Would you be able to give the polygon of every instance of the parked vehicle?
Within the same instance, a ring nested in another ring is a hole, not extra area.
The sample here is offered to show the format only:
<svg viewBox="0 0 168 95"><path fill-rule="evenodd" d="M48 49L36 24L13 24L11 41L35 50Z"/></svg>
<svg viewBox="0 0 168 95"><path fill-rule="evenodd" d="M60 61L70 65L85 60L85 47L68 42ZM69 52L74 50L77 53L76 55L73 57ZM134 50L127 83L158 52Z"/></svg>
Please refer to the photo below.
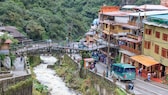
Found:
<svg viewBox="0 0 168 95"><path fill-rule="evenodd" d="M112 65L112 76L116 78L120 81L121 80L132 80L136 79L136 73L135 66L129 65L131 64L125 64L127 63L123 64L125 63L116 63Z"/></svg>
<svg viewBox="0 0 168 95"><path fill-rule="evenodd" d="M85 48L85 45L83 43L79 43L78 46L78 48Z"/></svg>

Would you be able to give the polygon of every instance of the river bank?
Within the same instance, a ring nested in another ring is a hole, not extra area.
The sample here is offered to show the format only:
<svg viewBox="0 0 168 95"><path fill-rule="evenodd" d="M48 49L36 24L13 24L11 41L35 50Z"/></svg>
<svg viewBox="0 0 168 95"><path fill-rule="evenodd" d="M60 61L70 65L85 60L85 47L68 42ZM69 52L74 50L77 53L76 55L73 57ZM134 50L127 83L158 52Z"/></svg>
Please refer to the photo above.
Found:
<svg viewBox="0 0 168 95"><path fill-rule="evenodd" d="M38 91L36 90L33 92L38 92L38 94L36 93L33 94L36 95L50 95L46 93L50 92L53 95L65 95L66 92L66 95L124 95L121 90L114 85L114 84L107 82L104 78L97 76L93 73L89 73L89 71L87 70L81 69L79 70L78 66L68 55L64 55L64 57L57 57L59 58L55 65L53 69L47 68L47 63L46 65L47 60L50 60L49 63L51 64L52 63L51 60L52 58L48 58L44 57L45 61L44 60L42 61L46 64L40 64L41 62L40 57L31 57L30 59L32 62L32 59L36 61L35 64L36 65L32 64L31 65L35 66L33 70L34 70L34 76L32 76L36 79L34 82L34 87L35 87L38 82L39 87L41 87ZM45 91L45 88L46 86L48 91ZM36 89L38 89L37 88L33 88ZM38 64L36 63L39 62Z"/></svg>
<svg viewBox="0 0 168 95"><path fill-rule="evenodd" d="M33 70L35 79L34 80L34 89L38 90L38 92L41 92L37 94L39 95L80 95L80 94L71 89L67 88L64 82L55 72L55 71L47 67L49 66L54 65L57 60L55 57L51 56L40 56L41 61L39 62L43 64L35 64L38 65L33 68ZM36 95L35 92L34 95ZM36 60L37 62L37 59Z"/></svg>
<svg viewBox="0 0 168 95"><path fill-rule="evenodd" d="M82 95L98 95L98 93L94 87L95 86L91 85L91 77L88 76L83 79L82 77L81 79L78 71L78 67L77 64L75 64L73 60L66 55L65 54L60 63L56 63L58 64L55 66L55 70L57 74L61 77L62 77L62 78L68 87L78 91L82 93Z"/></svg>
<svg viewBox="0 0 168 95"><path fill-rule="evenodd" d="M59 76L63 78L66 83L67 86L73 89L80 91L82 94L83 95L127 95L121 91L116 85L111 82L105 80L103 77L97 76L93 73L89 73L89 71L87 70L81 69L79 70L77 65L69 56L65 55L62 59L60 63L57 63L57 65L55 67L56 72Z"/></svg>

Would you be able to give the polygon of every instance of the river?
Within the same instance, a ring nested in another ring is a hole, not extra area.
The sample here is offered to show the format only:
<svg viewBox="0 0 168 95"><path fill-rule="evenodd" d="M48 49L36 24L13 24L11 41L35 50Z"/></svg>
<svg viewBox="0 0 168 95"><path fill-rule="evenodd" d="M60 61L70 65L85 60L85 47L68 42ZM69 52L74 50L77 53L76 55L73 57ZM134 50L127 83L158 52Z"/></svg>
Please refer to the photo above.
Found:
<svg viewBox="0 0 168 95"><path fill-rule="evenodd" d="M45 64L41 64L35 67L34 68L34 72L36 75L36 79L42 84L46 86L47 86L50 91L51 95L78 95L78 93L68 88L61 78L56 74L54 70L47 68L48 63L49 64L53 64L58 60L54 57L52 56L41 56L40 55L41 61L42 59Z"/></svg>

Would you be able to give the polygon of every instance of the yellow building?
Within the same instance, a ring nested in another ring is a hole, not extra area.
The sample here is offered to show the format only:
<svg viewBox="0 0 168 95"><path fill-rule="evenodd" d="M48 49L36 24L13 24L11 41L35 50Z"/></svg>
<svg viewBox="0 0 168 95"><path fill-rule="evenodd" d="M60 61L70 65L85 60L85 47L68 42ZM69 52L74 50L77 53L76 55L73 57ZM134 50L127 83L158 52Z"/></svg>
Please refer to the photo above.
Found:
<svg viewBox="0 0 168 95"><path fill-rule="evenodd" d="M134 60L133 62L135 63L136 67L143 67L144 71L148 71L152 73L155 72L156 72L156 77L160 78L166 76L164 75L168 74L168 22L167 17L168 19L168 14L164 14L166 15L159 15L149 16L144 22L143 44L142 53L144 55L139 55L131 57L132 60Z"/></svg>

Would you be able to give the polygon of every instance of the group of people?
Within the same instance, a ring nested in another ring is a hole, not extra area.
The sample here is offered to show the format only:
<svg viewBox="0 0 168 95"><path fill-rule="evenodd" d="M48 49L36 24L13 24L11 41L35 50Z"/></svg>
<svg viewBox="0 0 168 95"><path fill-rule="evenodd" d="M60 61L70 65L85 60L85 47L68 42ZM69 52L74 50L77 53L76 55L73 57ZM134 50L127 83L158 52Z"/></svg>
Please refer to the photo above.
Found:
<svg viewBox="0 0 168 95"><path fill-rule="evenodd" d="M151 77L152 75L155 79L156 75L156 72L154 72L151 74L152 73L148 71L147 75L147 79L145 80L150 81L151 79ZM139 76L142 76L142 72L143 68L141 67L138 71Z"/></svg>
<svg viewBox="0 0 168 95"><path fill-rule="evenodd" d="M94 62L89 64L89 69L91 69L91 70L95 68L96 62L94 60Z"/></svg>

